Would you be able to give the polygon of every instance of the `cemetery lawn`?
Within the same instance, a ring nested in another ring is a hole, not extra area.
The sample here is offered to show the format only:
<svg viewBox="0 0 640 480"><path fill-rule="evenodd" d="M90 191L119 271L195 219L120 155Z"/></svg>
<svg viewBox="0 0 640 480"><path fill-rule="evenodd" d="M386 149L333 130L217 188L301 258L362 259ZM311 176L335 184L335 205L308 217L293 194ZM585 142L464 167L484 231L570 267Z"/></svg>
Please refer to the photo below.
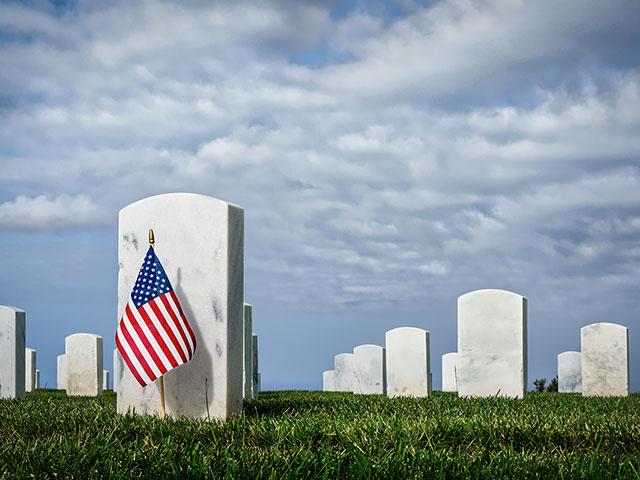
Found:
<svg viewBox="0 0 640 480"><path fill-rule="evenodd" d="M0 400L0 478L191 478L360 478L400 479L411 478L598 478L640 478L640 394L624 398L585 398L572 394L533 393L522 401L492 398L463 400L452 394L438 392L426 399L390 399L380 396L359 396L341 393L301 392L267 392L246 403L246 413L223 423L213 421L163 420L156 418L117 415L115 395L110 392L99 398L67 397L63 392L43 390L28 394L22 401Z"/></svg>

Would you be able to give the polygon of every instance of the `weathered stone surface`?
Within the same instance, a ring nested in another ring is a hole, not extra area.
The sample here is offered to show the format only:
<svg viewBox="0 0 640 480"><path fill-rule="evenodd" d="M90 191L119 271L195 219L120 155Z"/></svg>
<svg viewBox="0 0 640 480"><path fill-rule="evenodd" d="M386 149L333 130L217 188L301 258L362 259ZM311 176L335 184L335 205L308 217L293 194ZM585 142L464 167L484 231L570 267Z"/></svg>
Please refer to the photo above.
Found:
<svg viewBox="0 0 640 480"><path fill-rule="evenodd" d="M621 325L610 323L595 323L581 328L581 350L582 380L583 396L626 396L629 392L629 364L628 329Z"/></svg>
<svg viewBox="0 0 640 480"><path fill-rule="evenodd" d="M527 380L527 299L515 293L502 290L486 289L470 292L458 298L458 358L457 385L459 395L464 397L483 396L498 396L516 398L523 398L526 392Z"/></svg>
<svg viewBox="0 0 640 480"><path fill-rule="evenodd" d="M36 350L29 348L25 348L25 391L30 392L35 389L36 375L36 370L37 354Z"/></svg>
<svg viewBox="0 0 640 480"><path fill-rule="evenodd" d="M97 335L88 333L77 333L66 337L65 342L66 370L67 370L66 387L67 394L73 396L98 396L103 394L102 383L103 359L103 338Z"/></svg>
<svg viewBox="0 0 640 480"><path fill-rule="evenodd" d="M155 235L155 251L161 261L197 339L197 347L193 360L167 373L164 378L167 413L175 417L225 419L242 411L243 385L243 307L244 291L243 274L244 214L241 208L211 197L192 194L177 193L145 198L120 210L119 227L119 291L118 313L122 312L128 300L148 244L148 229L153 227ZM157 414L161 412L158 381L144 388L140 386L126 367L118 384L118 412L125 412L132 409L139 414Z"/></svg>
<svg viewBox="0 0 640 480"><path fill-rule="evenodd" d="M557 357L558 391L562 393L577 393L582 392L582 378L581 353L573 351L561 352Z"/></svg>
<svg viewBox="0 0 640 480"><path fill-rule="evenodd" d="M66 374L67 376L66 367L66 358L65 354L57 355L57 389L62 390L66 390Z"/></svg>
<svg viewBox="0 0 640 480"><path fill-rule="evenodd" d="M260 381L259 362L258 335L252 335L252 354L251 358L252 362L252 387L254 395L257 395L260 391L261 386Z"/></svg>
<svg viewBox="0 0 640 480"><path fill-rule="evenodd" d="M109 389L109 377L110 375L108 370L104 370L103 368L102 381L102 385L103 391Z"/></svg>
<svg viewBox="0 0 640 480"><path fill-rule="evenodd" d="M113 388L114 392L118 392L118 385L123 374L124 364L121 356L119 352L116 347L113 352Z"/></svg>
<svg viewBox="0 0 640 480"><path fill-rule="evenodd" d="M446 354L442 355L442 391L449 392L457 392L457 378L456 380L457 372L456 374L457 366L457 352L451 352Z"/></svg>
<svg viewBox="0 0 640 480"><path fill-rule="evenodd" d="M251 399L253 396L253 360L252 362L253 350L252 323L252 306L246 303L244 304L243 327L243 395L245 399Z"/></svg>
<svg viewBox="0 0 640 480"><path fill-rule="evenodd" d="M40 383L40 370L38 369L36 369L35 376L35 389L39 389L41 388Z"/></svg>
<svg viewBox="0 0 640 480"><path fill-rule="evenodd" d="M25 390L25 339L26 315L24 311L13 307L4 306L0 306L0 398L20 398L24 396Z"/></svg>
<svg viewBox="0 0 640 480"><path fill-rule="evenodd" d="M431 394L429 376L430 370L429 332L423 329L411 327L400 327L385 332L387 393L389 397L404 396L421 397Z"/></svg>
<svg viewBox="0 0 640 480"><path fill-rule="evenodd" d="M326 370L328 371L323 371L323 391L335 391L335 389L334 370Z"/></svg>
<svg viewBox="0 0 640 480"><path fill-rule="evenodd" d="M354 393L363 394L386 394L386 369L385 350L382 346L367 344L356 347L353 351L354 359Z"/></svg>
<svg viewBox="0 0 640 480"><path fill-rule="evenodd" d="M335 356L334 359L334 383L335 391L352 392L355 390L354 355L351 353L343 353Z"/></svg>

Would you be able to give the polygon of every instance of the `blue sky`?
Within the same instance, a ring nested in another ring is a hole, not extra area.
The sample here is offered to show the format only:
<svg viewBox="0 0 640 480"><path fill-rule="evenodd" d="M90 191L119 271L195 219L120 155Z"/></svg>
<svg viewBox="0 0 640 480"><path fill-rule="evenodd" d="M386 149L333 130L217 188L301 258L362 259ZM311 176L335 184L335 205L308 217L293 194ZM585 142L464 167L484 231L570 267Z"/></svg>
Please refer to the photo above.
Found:
<svg viewBox="0 0 640 480"><path fill-rule="evenodd" d="M260 340L261 366L265 388L320 388L322 370L332 368L333 356L364 343L383 343L385 330L406 324L430 330L435 385L440 386L440 355L456 349L456 297L476 288L504 288L529 297L529 379L554 376L557 353L579 349L579 327L597 321L618 322L630 328L632 389L640 390L640 245L640 39L638 2L468 0L421 2L390 2L116 2L0 2L0 303L26 309L28 345L36 349L44 383L55 384L55 356L63 351L65 336L82 330L103 335L109 370L116 322L117 211L146 195L187 190L227 200L245 208L245 289Z"/></svg>

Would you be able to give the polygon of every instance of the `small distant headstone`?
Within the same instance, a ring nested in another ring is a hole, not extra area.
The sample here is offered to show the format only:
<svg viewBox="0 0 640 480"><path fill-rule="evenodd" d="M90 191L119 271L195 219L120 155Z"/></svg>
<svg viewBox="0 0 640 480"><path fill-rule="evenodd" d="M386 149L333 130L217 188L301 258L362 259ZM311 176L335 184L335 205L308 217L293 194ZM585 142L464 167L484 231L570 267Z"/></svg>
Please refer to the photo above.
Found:
<svg viewBox="0 0 640 480"><path fill-rule="evenodd" d="M40 370L38 369L36 369L35 376L35 389L40 389Z"/></svg>
<svg viewBox="0 0 640 480"><path fill-rule="evenodd" d="M334 370L326 370L328 371L323 371L323 391L328 392L326 391L330 392L335 391Z"/></svg>
<svg viewBox="0 0 640 480"><path fill-rule="evenodd" d="M37 354L36 350L29 348L25 348L25 391L30 392L35 389L36 381L36 368Z"/></svg>
<svg viewBox="0 0 640 480"><path fill-rule="evenodd" d="M346 392L353 392L355 389L354 355L351 353L343 353L335 356L334 359L334 381L335 391Z"/></svg>
<svg viewBox="0 0 640 480"><path fill-rule="evenodd" d="M252 338L252 305L245 303L243 312L243 397L246 399L251 399L253 395L253 376L252 369L253 365L252 358L253 351Z"/></svg>
<svg viewBox="0 0 640 480"><path fill-rule="evenodd" d="M386 394L385 350L382 346L368 344L356 347L353 351L354 359L354 364L355 386L354 393L363 394Z"/></svg>
<svg viewBox="0 0 640 480"><path fill-rule="evenodd" d="M411 327L400 327L385 332L387 393L389 397L405 396L418 397L428 396L431 392L429 379L430 369L429 332L423 329Z"/></svg>
<svg viewBox="0 0 640 480"><path fill-rule="evenodd" d="M457 360L457 352L450 352L442 355L442 391L447 392L457 392L457 382L456 378Z"/></svg>
<svg viewBox="0 0 640 480"><path fill-rule="evenodd" d="M581 328L581 343L582 387L584 396L627 396L629 392L629 367L628 329L621 325L610 323L595 323Z"/></svg>
<svg viewBox="0 0 640 480"><path fill-rule="evenodd" d="M580 352L570 351L560 353L557 358L558 393L577 393L582 392L582 377L581 354Z"/></svg>
<svg viewBox="0 0 640 480"><path fill-rule="evenodd" d="M57 356L57 377L56 375L57 383L57 389L62 390L66 390L66 356L63 354Z"/></svg>
<svg viewBox="0 0 640 480"><path fill-rule="evenodd" d="M113 391L118 393L118 385L122 376L124 367L123 360L117 348L113 351Z"/></svg>
<svg viewBox="0 0 640 480"><path fill-rule="evenodd" d="M486 396L498 396L514 398L524 398L527 385L527 298L512 292L493 289L484 289L470 292L458 298L458 330L457 385L459 395L463 397Z"/></svg>
<svg viewBox="0 0 640 480"><path fill-rule="evenodd" d="M0 398L20 398L24 396L25 390L25 329L26 315L24 311L13 307L0 306Z"/></svg>
<svg viewBox="0 0 640 480"><path fill-rule="evenodd" d="M103 391L109 389L109 371L103 369L102 381L102 385Z"/></svg>
<svg viewBox="0 0 640 480"><path fill-rule="evenodd" d="M260 385L259 359L258 339L258 335L252 335L252 353L251 357L252 365L252 388L254 396L258 394L260 391L261 386Z"/></svg>
<svg viewBox="0 0 640 480"><path fill-rule="evenodd" d="M67 394L71 396L97 396L102 395L103 391L102 385L103 363L103 338L97 335L86 333L77 333L66 337L65 344L66 367L67 371L66 386Z"/></svg>
<svg viewBox="0 0 640 480"><path fill-rule="evenodd" d="M184 193L173 193L146 198L122 208L119 215L119 241L118 312L123 312L128 301L148 245L148 229L153 228L155 235L155 248L197 340L197 347L191 361L168 372L164 377L164 382L167 414L174 417L226 419L243 411L243 389L244 211L239 207L208 196ZM159 381L145 387L140 386L129 370L125 368L118 384L117 410L122 413L133 410L138 414L161 414Z"/></svg>

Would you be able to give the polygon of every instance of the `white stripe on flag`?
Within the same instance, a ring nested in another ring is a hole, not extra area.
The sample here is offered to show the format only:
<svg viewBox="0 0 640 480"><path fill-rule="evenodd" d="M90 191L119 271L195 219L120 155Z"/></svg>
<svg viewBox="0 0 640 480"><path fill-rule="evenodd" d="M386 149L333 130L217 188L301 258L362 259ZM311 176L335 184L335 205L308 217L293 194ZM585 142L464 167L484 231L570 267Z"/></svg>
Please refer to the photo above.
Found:
<svg viewBox="0 0 640 480"><path fill-rule="evenodd" d="M162 373L151 356L149 352L133 326L130 319L125 310L125 314L123 316L123 320L128 331L138 349L142 354L144 358L156 377L160 377ZM134 310L130 308L131 312Z"/></svg>
<svg viewBox="0 0 640 480"><path fill-rule="evenodd" d="M135 317L147 338L157 356L164 365L164 366L167 371L172 369L173 367L169 360L167 358L164 352L151 332L145 321L142 317L137 309L134 305L131 311Z"/></svg>
<svg viewBox="0 0 640 480"><path fill-rule="evenodd" d="M148 303L143 306L145 311L151 320L166 344L177 364L180 365L184 363L164 327L149 304ZM174 368L172 365L170 368Z"/></svg>
<svg viewBox="0 0 640 480"><path fill-rule="evenodd" d="M118 331L117 333L119 341L129 359L133 364L133 368L135 369L137 374L141 377L144 382L148 384L153 382L151 380L142 366L124 334L123 335L121 324L123 323L119 321Z"/></svg>
<svg viewBox="0 0 640 480"><path fill-rule="evenodd" d="M189 333L189 330L184 323L186 320L182 316L179 310L175 304L171 295L166 295L166 297L181 326L190 345L192 353L195 353L194 343Z"/></svg>
<svg viewBox="0 0 640 480"><path fill-rule="evenodd" d="M191 356L178 329L179 328L175 323L173 319L167 311L162 301L156 301L157 299L152 300L166 320L166 321L172 330L182 350L187 361L191 360ZM185 337L189 337L188 332L184 332Z"/></svg>

